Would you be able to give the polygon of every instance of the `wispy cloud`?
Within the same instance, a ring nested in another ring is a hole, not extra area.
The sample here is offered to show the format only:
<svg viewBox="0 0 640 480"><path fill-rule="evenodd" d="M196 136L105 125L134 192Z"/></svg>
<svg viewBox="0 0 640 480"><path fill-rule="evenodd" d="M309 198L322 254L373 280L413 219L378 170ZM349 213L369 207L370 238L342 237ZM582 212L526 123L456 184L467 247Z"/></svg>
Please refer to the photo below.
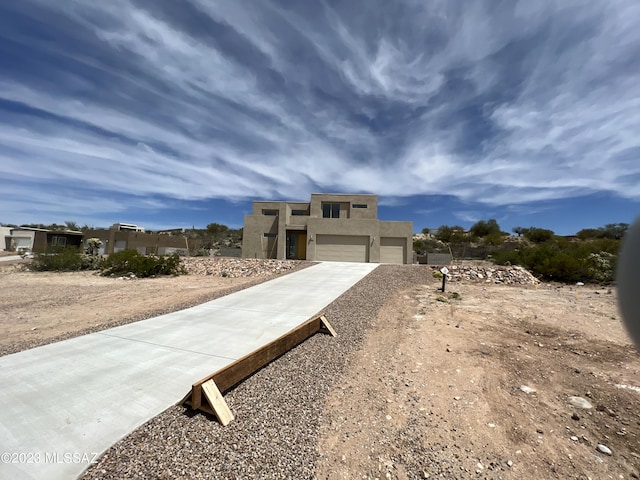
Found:
<svg viewBox="0 0 640 480"><path fill-rule="evenodd" d="M488 0L468 3L441 1L366 2L315 2L309 3L184 1L180 7L169 1L52 2L32 0L0 6L0 38L5 61L0 61L0 181L4 191L11 185L41 208L80 214L87 191L104 210L158 208L158 198L181 200L273 198L305 199L311 191L375 192L392 200L415 195L443 194L497 206L607 192L640 200L640 60L639 3L629 0L606 2L514 2L505 6ZM48 193L54 188L65 189L64 197Z"/></svg>

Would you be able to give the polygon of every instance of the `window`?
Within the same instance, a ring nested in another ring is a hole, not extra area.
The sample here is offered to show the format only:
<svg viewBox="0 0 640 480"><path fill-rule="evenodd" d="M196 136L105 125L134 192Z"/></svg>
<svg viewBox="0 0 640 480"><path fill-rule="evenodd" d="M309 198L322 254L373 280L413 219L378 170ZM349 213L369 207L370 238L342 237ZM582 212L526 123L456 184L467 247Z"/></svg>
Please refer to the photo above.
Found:
<svg viewBox="0 0 640 480"><path fill-rule="evenodd" d="M268 232L263 234L263 236L266 238L273 238L277 237L277 233L270 233Z"/></svg>
<svg viewBox="0 0 640 480"><path fill-rule="evenodd" d="M293 215L291 216L306 216L308 215L307 210L292 210L291 214Z"/></svg>
<svg viewBox="0 0 640 480"><path fill-rule="evenodd" d="M340 204L336 203L335 204L329 203L325 203L322 205L323 217L324 218L339 218L340 216Z"/></svg>
<svg viewBox="0 0 640 480"><path fill-rule="evenodd" d="M51 244L52 246L56 246L65 247L66 245L66 237L60 236L53 236L51 239Z"/></svg>
<svg viewBox="0 0 640 480"><path fill-rule="evenodd" d="M279 215L279 211L276 209L263 209L262 212L263 215L268 216L277 216Z"/></svg>
<svg viewBox="0 0 640 480"><path fill-rule="evenodd" d="M352 208L356 209L356 208L360 209L364 209L368 208L368 205L366 204L352 204Z"/></svg>

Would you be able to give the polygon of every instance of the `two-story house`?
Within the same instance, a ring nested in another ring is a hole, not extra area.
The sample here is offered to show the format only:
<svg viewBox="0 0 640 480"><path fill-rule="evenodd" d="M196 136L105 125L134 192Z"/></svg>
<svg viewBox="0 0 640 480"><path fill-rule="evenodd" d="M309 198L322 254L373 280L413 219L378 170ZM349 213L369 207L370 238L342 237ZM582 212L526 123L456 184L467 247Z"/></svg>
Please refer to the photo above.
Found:
<svg viewBox="0 0 640 480"><path fill-rule="evenodd" d="M413 255L412 248L413 222L395 221L382 221L377 218L378 195L350 194L311 194L311 202L265 201L254 201L252 214L245 216L244 223L242 256L248 258L303 259L314 261L341 261L387 263L412 263Z"/></svg>

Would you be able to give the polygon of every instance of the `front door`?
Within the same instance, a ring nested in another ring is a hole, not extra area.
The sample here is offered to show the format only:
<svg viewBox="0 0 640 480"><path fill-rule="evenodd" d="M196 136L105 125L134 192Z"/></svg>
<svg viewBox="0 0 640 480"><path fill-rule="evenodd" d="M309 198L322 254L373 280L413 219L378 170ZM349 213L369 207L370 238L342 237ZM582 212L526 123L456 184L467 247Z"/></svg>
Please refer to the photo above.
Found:
<svg viewBox="0 0 640 480"><path fill-rule="evenodd" d="M306 247L307 237L306 232L289 232L287 236L287 252L286 259L297 259L302 260L306 259Z"/></svg>

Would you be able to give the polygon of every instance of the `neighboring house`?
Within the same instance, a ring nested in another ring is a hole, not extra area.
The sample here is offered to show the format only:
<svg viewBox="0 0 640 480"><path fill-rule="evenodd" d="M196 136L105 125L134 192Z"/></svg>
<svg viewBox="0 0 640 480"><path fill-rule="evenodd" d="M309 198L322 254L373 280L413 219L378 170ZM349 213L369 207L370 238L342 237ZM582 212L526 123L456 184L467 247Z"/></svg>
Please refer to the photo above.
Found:
<svg viewBox="0 0 640 480"><path fill-rule="evenodd" d="M336 194L311 194L311 202L287 202L253 201L253 214L245 216L244 222L242 256L249 258L303 259L314 261L340 261L390 263L413 263L412 242L413 222L382 221L377 219L378 195Z"/></svg>
<svg viewBox="0 0 640 480"><path fill-rule="evenodd" d="M10 229L10 235L4 237L5 244L4 246L6 250L15 251L34 251L43 250L47 247L56 246L64 247L69 246L80 246L82 242L83 233L79 231L65 230L51 230L39 228L27 227L16 227Z"/></svg>
<svg viewBox="0 0 640 480"><path fill-rule="evenodd" d="M129 249L137 250L139 253L160 255L177 253L181 255L186 255L188 251L187 239L182 236L172 236L163 234L145 233L144 228L131 224L118 223L113 225L108 229L93 229L83 231L84 235L85 241L90 238L97 238L101 240L100 254L109 254Z"/></svg>
<svg viewBox="0 0 640 480"><path fill-rule="evenodd" d="M10 251L10 247L11 227L4 227L0 226L0 251L4 251L6 250Z"/></svg>

